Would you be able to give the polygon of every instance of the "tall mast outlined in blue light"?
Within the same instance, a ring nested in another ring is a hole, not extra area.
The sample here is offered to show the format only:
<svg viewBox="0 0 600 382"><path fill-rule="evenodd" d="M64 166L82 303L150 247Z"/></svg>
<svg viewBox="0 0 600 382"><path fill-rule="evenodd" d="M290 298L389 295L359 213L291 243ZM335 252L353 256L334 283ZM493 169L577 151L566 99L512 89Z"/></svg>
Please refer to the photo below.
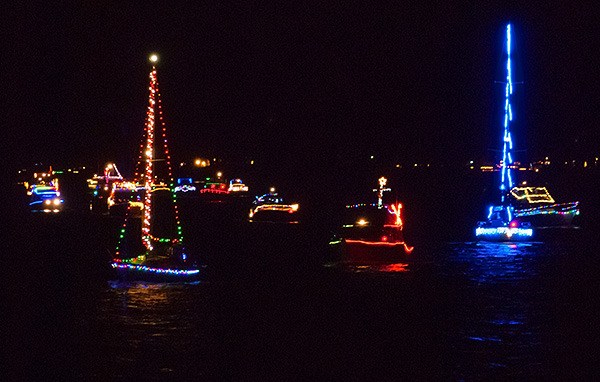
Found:
<svg viewBox="0 0 600 382"><path fill-rule="evenodd" d="M504 203L508 191L513 188L513 181L512 170L511 168L514 163L514 159L512 154L513 150L513 143L510 128L513 118L511 104L511 97L513 89L511 66L511 23L507 24L506 33L507 58L506 69L505 95L504 118L503 149L503 155L501 163L501 182L499 187L501 195L501 203Z"/></svg>

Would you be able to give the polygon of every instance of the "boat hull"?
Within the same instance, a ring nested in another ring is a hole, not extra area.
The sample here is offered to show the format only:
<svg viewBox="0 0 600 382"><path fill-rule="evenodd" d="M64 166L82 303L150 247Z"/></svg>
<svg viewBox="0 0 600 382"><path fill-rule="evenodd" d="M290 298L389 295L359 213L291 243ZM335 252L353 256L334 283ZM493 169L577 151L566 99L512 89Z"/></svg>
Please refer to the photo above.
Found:
<svg viewBox="0 0 600 382"><path fill-rule="evenodd" d="M505 227L507 226L499 227L492 227L478 226L475 231L475 236L477 240L488 241L530 241L533 237L533 228Z"/></svg>
<svg viewBox="0 0 600 382"><path fill-rule="evenodd" d="M142 264L133 264L118 262L113 262L111 266L115 275L118 279L132 281L172 282L190 282L199 281L202 275L201 269L197 267L188 268L170 267L155 267Z"/></svg>

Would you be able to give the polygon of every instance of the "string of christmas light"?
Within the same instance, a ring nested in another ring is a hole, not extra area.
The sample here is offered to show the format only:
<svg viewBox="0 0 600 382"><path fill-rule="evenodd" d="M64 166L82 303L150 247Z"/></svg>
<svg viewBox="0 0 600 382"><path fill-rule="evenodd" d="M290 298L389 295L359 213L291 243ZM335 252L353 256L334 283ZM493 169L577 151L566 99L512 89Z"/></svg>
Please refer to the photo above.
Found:
<svg viewBox="0 0 600 382"><path fill-rule="evenodd" d="M172 172L171 158L166 137L166 128L164 120L157 77L157 71L154 65L149 75L149 95L145 121L144 140L140 145L140 152L136 166L135 179L136 183L143 183L143 188L145 192L143 204L142 229L142 242L148 251L153 249L152 242L169 243L183 243L182 231L174 188L174 180ZM151 232L152 218L152 193L158 190L166 190L170 192L175 214L177 233L177 238L160 238L153 236ZM155 142L157 115L162 128L161 134L163 139L163 145L168 175L168 186L158 179L158 173L154 162L156 158L155 151ZM121 254L121 250L129 217L131 213L131 203L135 194L132 192L127 208L123 225L122 225L116 250L116 257L115 261L120 262L118 258ZM138 169L142 162L144 157L145 169L142 179L140 179L140 173Z"/></svg>
<svg viewBox="0 0 600 382"><path fill-rule="evenodd" d="M494 238L498 240L505 239L517 240L518 239L530 239L533 235L533 229L529 228L503 227L476 227L476 236L485 236L489 238Z"/></svg>
<svg viewBox="0 0 600 382"><path fill-rule="evenodd" d="M199 269L179 269L163 268L149 267L144 265L140 265L125 263L115 263L111 264L113 268L122 269L127 269L142 272L158 274L177 275L195 275L199 273Z"/></svg>
<svg viewBox="0 0 600 382"><path fill-rule="evenodd" d="M392 205L392 210L396 218L395 223L395 225L400 226L402 229L402 224L401 213L402 205L403 204L399 203L396 205Z"/></svg>
<svg viewBox="0 0 600 382"><path fill-rule="evenodd" d="M158 82L156 79L156 88L158 95L158 103L159 119L162 129L162 134L163 140L164 150L166 157L166 162L167 166L169 187L171 190L172 200L175 213L176 224L177 230L177 235L180 243L184 242L183 241L182 227L181 225L177 203L177 196L174 187L175 187L173 174L172 169L171 160L166 133L166 127L165 122L163 116L162 106L162 102L160 96Z"/></svg>
<svg viewBox="0 0 600 382"><path fill-rule="evenodd" d="M578 215L580 212L578 208L579 202L569 202L571 203L552 204L554 205L543 206L517 210L515 212L516 217L528 216L541 215L539 214L550 215L556 214L559 215L570 215L568 214Z"/></svg>
<svg viewBox="0 0 600 382"><path fill-rule="evenodd" d="M139 184L141 184L141 172L143 161L144 145L145 147L146 141L146 130L145 128L141 138L138 153L139 153L137 161L134 172L134 183ZM148 117L148 112L146 112L146 120Z"/></svg>
<svg viewBox="0 0 600 382"><path fill-rule="evenodd" d="M144 186L146 190L144 201L144 210L142 228L142 240L148 251L153 249L150 237L150 233L152 213L152 205L151 190L154 183L153 168L155 113L155 108L157 92L156 69L153 65L150 75L149 98L147 111L146 128L146 142L144 154L145 156L145 163Z"/></svg>
<svg viewBox="0 0 600 382"><path fill-rule="evenodd" d="M503 147L503 152L500 189L501 195L501 202L504 203L506 195L506 190L510 190L513 186L512 171L511 166L513 166L513 155L512 157L513 143L510 128L510 124L512 121L512 110L510 100L513 90L512 81L511 58L511 26L509 23L506 30L507 48L507 55L505 93L504 120ZM506 182L508 182L508 189L506 183Z"/></svg>
<svg viewBox="0 0 600 382"><path fill-rule="evenodd" d="M127 208L125 215L124 221L120 230L119 234L119 238L117 242L116 250L115 251L115 255L117 258L122 255L121 252L121 248L125 236L128 219L130 215L131 211L131 204L128 203ZM133 196L130 197L133 198Z"/></svg>

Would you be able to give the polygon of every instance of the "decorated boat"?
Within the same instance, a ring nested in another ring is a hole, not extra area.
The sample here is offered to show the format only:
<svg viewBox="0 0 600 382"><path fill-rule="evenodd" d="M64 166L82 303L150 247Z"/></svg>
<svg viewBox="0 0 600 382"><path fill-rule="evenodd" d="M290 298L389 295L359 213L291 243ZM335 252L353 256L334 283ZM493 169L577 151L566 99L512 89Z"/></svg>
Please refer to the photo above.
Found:
<svg viewBox="0 0 600 382"><path fill-rule="evenodd" d="M29 205L31 211L35 212L56 213L61 211L64 205L64 201L58 188L58 180L54 180L47 183L34 184L30 188L27 193L30 198Z"/></svg>
<svg viewBox="0 0 600 382"><path fill-rule="evenodd" d="M290 223L294 224L299 222L299 214L298 216L299 207L299 203L286 203L282 197L276 192L274 188L270 188L270 192L256 197L251 208L248 216L250 222Z"/></svg>
<svg viewBox="0 0 600 382"><path fill-rule="evenodd" d="M136 219L133 213L134 204L128 201L124 221L119 232L119 239L111 265L118 277L126 279L140 279L154 281L194 281L200 277L200 269L195 260L191 258L184 247L182 229L178 209L171 164L171 158L167 144L165 123L164 123L157 78L157 71L154 65L150 74L150 91L145 130L145 140L140 157L145 169L140 179L136 179L134 183L143 184L144 193L141 219ZM163 139L162 151L153 144L159 132Z"/></svg>
<svg viewBox="0 0 600 382"><path fill-rule="evenodd" d="M513 85L511 63L511 27L509 23L506 28L506 51L507 57L505 85L505 96L502 145L502 155L500 169L500 179L496 203L489 207L486 220L478 222L475 232L476 238L480 240L505 241L528 240L533 236L533 229L529 222L520 221L517 217L510 193L514 186L516 180L513 171L515 167L514 158L513 139L511 131L511 126L513 122L513 115L511 101L513 90Z"/></svg>
<svg viewBox="0 0 600 382"><path fill-rule="evenodd" d="M511 104L513 89L511 58L511 26L509 23L506 28L506 78L503 82L505 89L504 115L503 122L502 157L500 161L500 167L499 198L495 204L488 207L487 219L478 223L475 234L478 239L491 240L529 240L534 234L534 230L557 227L573 227L573 219L580 214L579 202L557 203L545 187L527 185L525 180L518 186L513 171L516 166L513 147L513 138L511 131L514 116Z"/></svg>
<svg viewBox="0 0 600 382"><path fill-rule="evenodd" d="M126 211L134 216L138 218L141 216L144 205L143 201L145 192L145 187L131 182L124 182L120 183L113 183L111 192L107 200L109 214L112 216L122 216Z"/></svg>
<svg viewBox="0 0 600 382"><path fill-rule="evenodd" d="M391 262L406 260L408 255L415 249L406 243L403 232L402 203L383 204L383 193L390 190L386 185L388 180L382 176L379 180L379 188L374 190L378 193L378 203L346 205L341 226L329 243L342 260L352 262L371 262L376 261Z"/></svg>
<svg viewBox="0 0 600 382"><path fill-rule="evenodd" d="M243 194L248 192L249 190L248 186L245 185L241 179L237 178L229 181L229 185L228 190L230 193L237 194Z"/></svg>

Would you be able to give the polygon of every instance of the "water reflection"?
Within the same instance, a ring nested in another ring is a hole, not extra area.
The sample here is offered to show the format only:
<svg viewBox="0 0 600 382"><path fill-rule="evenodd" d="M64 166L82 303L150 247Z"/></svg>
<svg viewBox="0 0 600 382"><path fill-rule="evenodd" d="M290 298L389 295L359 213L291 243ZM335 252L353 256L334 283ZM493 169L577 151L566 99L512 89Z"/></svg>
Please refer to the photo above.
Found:
<svg viewBox="0 0 600 382"><path fill-rule="evenodd" d="M184 349L194 349L198 340L197 322L201 322L204 313L203 309L195 309L192 303L198 292L204 292L202 283L164 283L111 281L107 285L99 302L98 323L106 328L102 340L104 346L112 350L106 356L110 361L111 369L115 375L127 375L127 373L147 373L151 375L168 375L184 369L182 363L191 362L185 357L172 357L174 344ZM131 365L144 365L142 372Z"/></svg>
<svg viewBox="0 0 600 382"><path fill-rule="evenodd" d="M470 280L482 284L514 283L527 280L538 274L537 260L544 250L544 243L513 243L491 242L477 242L471 243L452 244L452 249L458 263L465 266L463 272Z"/></svg>
<svg viewBox="0 0 600 382"><path fill-rule="evenodd" d="M185 293L186 285L198 284L201 282L187 283L158 283L139 281L132 282L131 281L110 281L108 284L110 288L109 293L113 294L112 298L116 298L123 310L124 317L128 317L128 310L132 310L131 313L135 314L136 310L145 311L168 309L170 304L174 303L180 293Z"/></svg>
<svg viewBox="0 0 600 382"><path fill-rule="evenodd" d="M355 262L336 262L324 265L329 268L339 269L351 273L401 273L408 272L412 269L410 263L396 263L374 262L363 262L359 263Z"/></svg>
<svg viewBox="0 0 600 382"><path fill-rule="evenodd" d="M466 280L457 303L457 318L456 340L459 356L457 362L459 366L457 371L459 375L474 374L483 377L493 375L495 371L510 375L544 374L541 358L542 347L541 342L540 313L546 310L540 297L543 291L539 282L541 269L541 263L548 254L548 248L542 243L496 243L478 242L476 243L454 243L450 245L449 255L453 256L451 269L457 274L462 274Z"/></svg>

